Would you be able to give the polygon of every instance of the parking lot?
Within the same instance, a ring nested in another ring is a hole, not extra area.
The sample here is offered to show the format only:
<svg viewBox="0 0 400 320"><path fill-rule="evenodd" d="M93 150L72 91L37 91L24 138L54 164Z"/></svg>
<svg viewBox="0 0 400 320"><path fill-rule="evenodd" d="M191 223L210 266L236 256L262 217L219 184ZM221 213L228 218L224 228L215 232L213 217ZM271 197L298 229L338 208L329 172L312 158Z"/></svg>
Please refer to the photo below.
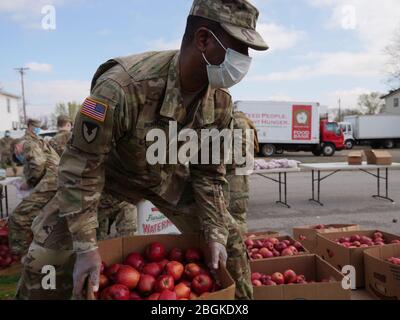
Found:
<svg viewBox="0 0 400 320"><path fill-rule="evenodd" d="M340 172L321 183L321 199L325 207L307 201L311 196L311 173L307 172L288 174L288 201L293 208L289 209L275 203L278 198L278 185L258 176L251 176L251 184L250 207L248 217L248 226L250 230L270 229L290 234L293 226L306 225L322 223L357 223L365 228L380 229L396 233L400 233L400 224L393 221L400 221L400 171L392 170L390 174L389 187L389 196L396 200L395 205L388 201L378 200L371 197L377 192L376 179L362 172ZM315 157L308 153L289 153L278 157L282 158L295 159L304 163L319 162L345 162L348 151L337 152L334 157ZM392 149L393 162L400 162L400 149Z"/></svg>

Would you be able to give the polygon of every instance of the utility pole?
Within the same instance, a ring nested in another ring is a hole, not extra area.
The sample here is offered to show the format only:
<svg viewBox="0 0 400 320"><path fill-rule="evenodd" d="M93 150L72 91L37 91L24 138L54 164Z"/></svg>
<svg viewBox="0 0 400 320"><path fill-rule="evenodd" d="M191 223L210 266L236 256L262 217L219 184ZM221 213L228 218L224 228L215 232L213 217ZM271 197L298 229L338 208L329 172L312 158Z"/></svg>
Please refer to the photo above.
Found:
<svg viewBox="0 0 400 320"><path fill-rule="evenodd" d="M26 68L22 67L20 68L15 68L16 71L20 73L21 79L22 100L23 110L23 114L24 118L23 121L25 125L27 120L26 111L26 105L25 96L24 79L25 71L29 70L29 68Z"/></svg>
<svg viewBox="0 0 400 320"><path fill-rule="evenodd" d="M338 102L339 106L338 117L339 121L337 122L341 122L341 99L339 98Z"/></svg>

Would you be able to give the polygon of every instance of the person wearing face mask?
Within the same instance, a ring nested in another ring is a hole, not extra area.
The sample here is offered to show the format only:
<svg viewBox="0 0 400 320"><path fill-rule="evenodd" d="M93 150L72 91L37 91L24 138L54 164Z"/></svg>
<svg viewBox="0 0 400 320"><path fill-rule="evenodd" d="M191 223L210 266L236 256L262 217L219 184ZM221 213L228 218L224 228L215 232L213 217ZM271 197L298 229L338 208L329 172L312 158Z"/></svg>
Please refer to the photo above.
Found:
<svg viewBox="0 0 400 320"><path fill-rule="evenodd" d="M9 242L12 253L22 257L26 254L33 237L31 229L32 222L39 214L41 209L55 196L57 189L58 166L60 158L56 152L50 146L46 141L40 140L35 144L29 141L22 139L16 139L11 146L11 150L15 159L20 163L24 165L24 181L19 188L22 190L31 190L30 195L23 199L14 210L9 217Z"/></svg>
<svg viewBox="0 0 400 320"><path fill-rule="evenodd" d="M13 163L10 150L11 144L12 143L14 139L12 138L9 130L6 130L4 136L0 141L0 147L1 165L4 169L8 167L13 166Z"/></svg>
<svg viewBox="0 0 400 320"><path fill-rule="evenodd" d="M36 233L23 267L22 277L18 288L17 299L66 299L72 295L77 299L84 298L85 284L88 280L94 289L98 289L101 258L98 252L96 237L97 219L96 208L103 191L135 204L142 199L148 199L184 233L201 233L210 249L212 268L217 269L222 265L226 266L235 281L237 299L253 299L248 258L239 226L228 211L225 203L222 186L226 183L224 163L214 164L183 164L151 165L146 158L146 151L152 143L146 140L147 134L154 129L162 130L167 136L172 120L180 130L187 128L199 132L203 129L213 129L222 130L231 128L232 118L232 98L226 89L242 81L250 66L249 49L264 50L269 48L256 30L259 11L247 0L194 0L188 19L180 51L150 52L112 59L100 66L92 80L91 95L84 101L75 121L72 139L64 152L60 163L59 188L55 201L44 208L46 218L34 222L33 229L43 231ZM54 261L65 268L57 268L57 281L64 284L51 292L41 289L40 284L42 280L41 267ZM57 201L60 209L59 215L53 208Z"/></svg>

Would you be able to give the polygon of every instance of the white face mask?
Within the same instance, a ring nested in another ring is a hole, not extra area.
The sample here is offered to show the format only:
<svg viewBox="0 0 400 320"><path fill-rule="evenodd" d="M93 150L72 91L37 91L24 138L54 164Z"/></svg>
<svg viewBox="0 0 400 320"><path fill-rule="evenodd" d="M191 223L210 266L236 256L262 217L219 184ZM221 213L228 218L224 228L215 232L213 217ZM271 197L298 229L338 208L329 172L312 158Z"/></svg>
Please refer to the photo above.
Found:
<svg viewBox="0 0 400 320"><path fill-rule="evenodd" d="M225 58L224 62L220 65L213 65L208 61L203 52L202 54L207 64L207 70L209 82L210 86L215 89L219 88L223 88L227 89L235 85L241 81L245 77L249 70L251 64L252 58L235 51L230 48L226 49L221 42L215 35L213 32L209 31L215 38L222 47L226 52Z"/></svg>

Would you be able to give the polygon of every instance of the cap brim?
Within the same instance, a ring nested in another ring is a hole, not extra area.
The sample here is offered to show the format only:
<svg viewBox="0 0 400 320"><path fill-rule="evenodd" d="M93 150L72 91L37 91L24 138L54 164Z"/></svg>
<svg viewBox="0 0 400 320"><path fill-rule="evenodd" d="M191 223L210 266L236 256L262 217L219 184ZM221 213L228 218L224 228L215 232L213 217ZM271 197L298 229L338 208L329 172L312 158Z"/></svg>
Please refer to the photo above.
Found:
<svg viewBox="0 0 400 320"><path fill-rule="evenodd" d="M224 23L221 23L222 28L229 34L238 40L246 44L251 48L258 51L264 51L269 49L269 47L262 37L257 31L237 26Z"/></svg>

